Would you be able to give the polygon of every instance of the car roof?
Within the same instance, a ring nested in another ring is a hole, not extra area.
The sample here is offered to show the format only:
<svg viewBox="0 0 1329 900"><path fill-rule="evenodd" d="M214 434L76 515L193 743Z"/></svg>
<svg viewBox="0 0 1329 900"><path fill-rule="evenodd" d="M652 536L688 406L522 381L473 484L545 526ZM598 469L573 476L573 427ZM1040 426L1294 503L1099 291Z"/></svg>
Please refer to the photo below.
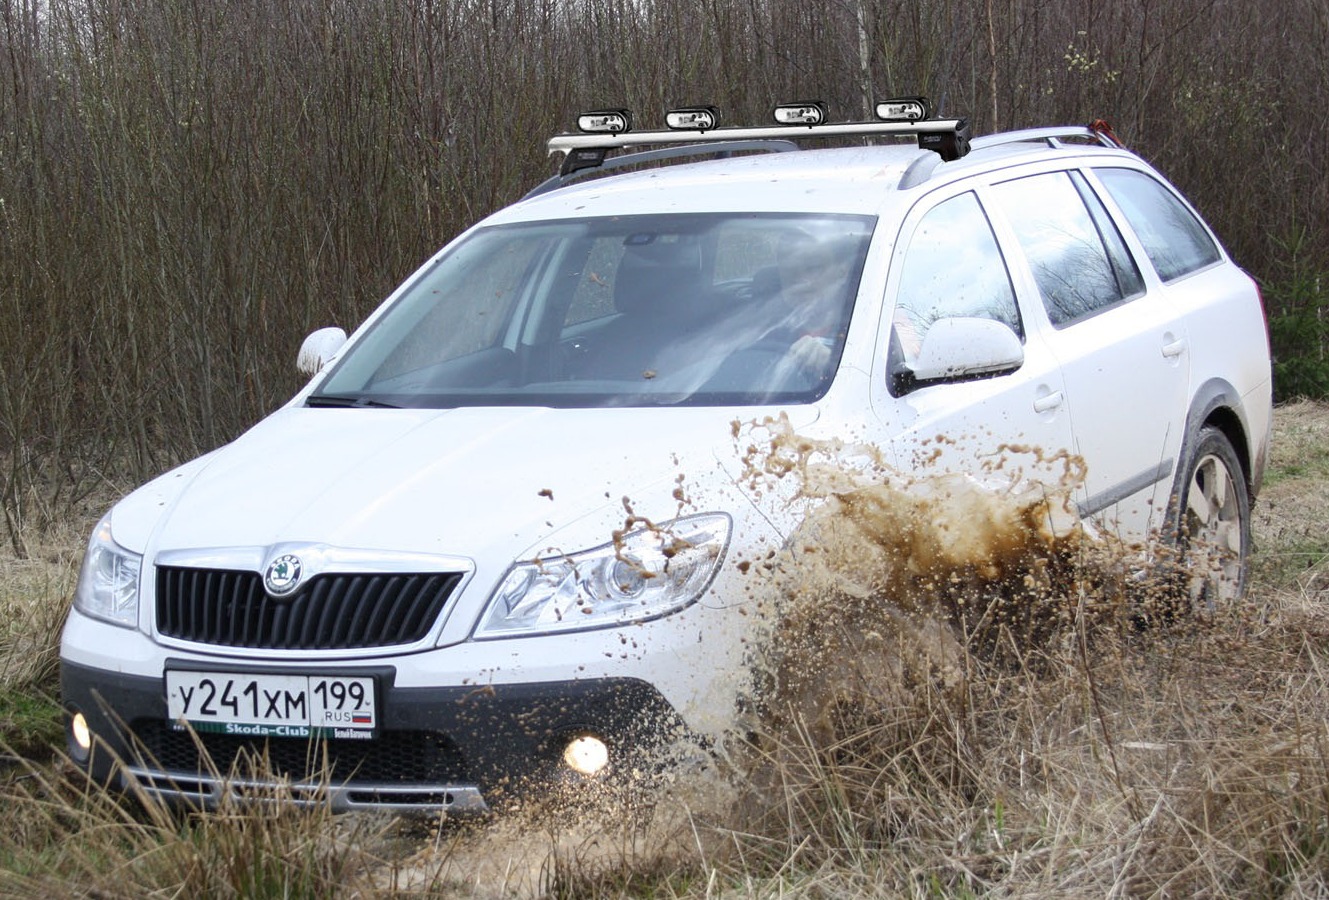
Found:
<svg viewBox="0 0 1329 900"><path fill-rule="evenodd" d="M910 144L860 147L804 150L681 163L575 182L509 207L494 218L519 220L636 212L754 211L831 212L874 215L881 206L883 195L895 189L911 164L923 157L937 157Z"/></svg>

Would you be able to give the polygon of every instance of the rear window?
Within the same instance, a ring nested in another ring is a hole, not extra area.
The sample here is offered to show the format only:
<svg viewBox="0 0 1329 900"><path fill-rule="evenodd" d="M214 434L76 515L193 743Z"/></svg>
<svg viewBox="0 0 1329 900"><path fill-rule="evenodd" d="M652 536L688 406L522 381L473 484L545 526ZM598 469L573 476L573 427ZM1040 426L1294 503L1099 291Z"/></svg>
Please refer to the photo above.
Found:
<svg viewBox="0 0 1329 900"><path fill-rule="evenodd" d="M1217 262L1222 255L1205 227L1175 194L1154 178L1138 170L1117 168L1094 170L1135 232L1162 281L1166 282L1174 280Z"/></svg>

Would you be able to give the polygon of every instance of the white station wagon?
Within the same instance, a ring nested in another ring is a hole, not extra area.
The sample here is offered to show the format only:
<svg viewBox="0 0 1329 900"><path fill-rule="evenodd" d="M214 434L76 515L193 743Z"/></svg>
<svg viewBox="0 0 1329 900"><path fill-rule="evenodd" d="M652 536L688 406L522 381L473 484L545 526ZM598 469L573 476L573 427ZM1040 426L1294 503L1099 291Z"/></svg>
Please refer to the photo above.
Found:
<svg viewBox="0 0 1329 900"><path fill-rule="evenodd" d="M291 401L232 443L149 482L116 504L94 529L60 650L70 756L96 776L200 807L270 788L232 766L252 752L302 800L347 808L480 812L521 779L604 778L664 734L723 735L732 722L744 661L748 565L788 541L794 509L748 490L737 424L784 416L799 435L872 444L900 470L968 471L1017 446L1078 455L1087 467L1073 503L1097 528L1138 541L1206 541L1219 565L1196 580L1197 603L1239 598L1271 422L1270 358L1259 292L1184 198L1104 127L1038 129L969 139L964 120L932 118L921 97L880 104L877 122L828 124L818 103L776 108L775 126L718 128L712 108L669 111L667 130L635 131L625 110L582 116L582 132L549 141L565 162L555 178L461 234L414 274L348 339L338 328L311 334L300 357L312 380ZM827 137L852 146L803 149Z"/></svg>

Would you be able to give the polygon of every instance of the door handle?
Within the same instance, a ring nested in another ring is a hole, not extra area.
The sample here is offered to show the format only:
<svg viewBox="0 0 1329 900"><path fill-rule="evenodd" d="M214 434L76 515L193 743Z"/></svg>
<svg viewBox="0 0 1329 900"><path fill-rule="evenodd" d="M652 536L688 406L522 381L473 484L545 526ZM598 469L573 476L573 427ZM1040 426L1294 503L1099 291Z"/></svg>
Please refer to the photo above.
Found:
<svg viewBox="0 0 1329 900"><path fill-rule="evenodd" d="M1162 355L1168 359L1174 359L1180 356L1185 350L1185 339L1181 338L1162 345ZM1169 336L1164 338L1167 340Z"/></svg>
<svg viewBox="0 0 1329 900"><path fill-rule="evenodd" d="M1047 412L1058 408L1064 402L1064 396L1062 391L1054 391L1038 396L1034 401L1033 405L1036 412L1041 413Z"/></svg>

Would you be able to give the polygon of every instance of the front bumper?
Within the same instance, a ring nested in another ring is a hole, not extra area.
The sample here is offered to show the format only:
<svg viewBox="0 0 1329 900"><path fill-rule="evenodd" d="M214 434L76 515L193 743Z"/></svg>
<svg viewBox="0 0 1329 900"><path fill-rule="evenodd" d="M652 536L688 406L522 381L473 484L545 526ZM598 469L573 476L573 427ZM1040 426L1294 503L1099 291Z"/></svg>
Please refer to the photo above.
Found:
<svg viewBox="0 0 1329 900"><path fill-rule="evenodd" d="M397 687L391 666L356 667L344 673L376 675L381 690L380 729L375 740L260 738L175 731L168 722L164 679L116 673L63 661L61 667L62 692L67 714L83 713L94 737L92 754L82 751L70 736L70 752L93 776L173 802L211 808L231 799L241 802L278 797L297 803L329 803L336 812L360 808L421 812L482 812L533 787L572 775L560 766L564 747L575 737L593 733L610 747L610 767L600 778L649 766L663 748L685 736L682 720L654 686L630 677L483 686Z"/></svg>

